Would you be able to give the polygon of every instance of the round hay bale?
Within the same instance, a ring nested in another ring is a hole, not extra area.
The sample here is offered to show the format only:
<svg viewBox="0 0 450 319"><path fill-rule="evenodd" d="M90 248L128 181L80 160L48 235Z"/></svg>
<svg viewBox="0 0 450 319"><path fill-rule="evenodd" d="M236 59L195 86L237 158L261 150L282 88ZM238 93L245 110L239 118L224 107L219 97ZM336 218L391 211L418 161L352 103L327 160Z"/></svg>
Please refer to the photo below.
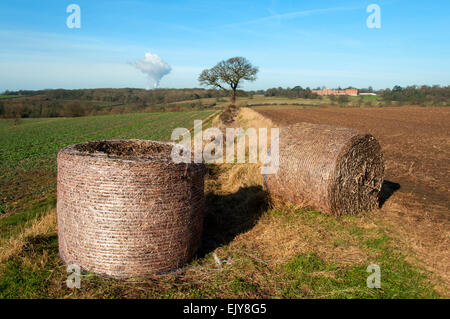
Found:
<svg viewBox="0 0 450 319"><path fill-rule="evenodd" d="M378 142L372 135L351 129L331 126L306 123L299 123L287 127L281 131L279 138L279 168L276 174L264 175L266 186L272 196L301 206L318 210L326 214L335 215L356 214L363 211L369 211L378 206L378 195L382 185L384 176L384 163L382 151Z"/></svg>
<svg viewBox="0 0 450 319"><path fill-rule="evenodd" d="M78 265L83 269L119 278L159 274L181 267L193 257L200 245L204 214L204 176L207 168L202 164L176 164L171 159L171 151L175 144L136 140L111 140L90 142L74 145L61 149L58 154L57 203L59 250L61 257L65 263Z"/></svg>

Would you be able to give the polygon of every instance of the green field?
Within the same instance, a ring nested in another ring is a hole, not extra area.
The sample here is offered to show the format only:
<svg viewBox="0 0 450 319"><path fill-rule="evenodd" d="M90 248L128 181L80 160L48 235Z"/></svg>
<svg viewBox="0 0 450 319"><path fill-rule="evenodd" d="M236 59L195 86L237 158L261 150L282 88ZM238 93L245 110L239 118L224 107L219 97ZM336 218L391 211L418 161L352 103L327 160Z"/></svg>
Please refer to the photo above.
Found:
<svg viewBox="0 0 450 319"><path fill-rule="evenodd" d="M170 112L111 115L75 118L64 118L22 119L18 122L11 120L0 120L0 170L0 190L2 194L0 204L0 208L3 214L10 214L21 210L37 200L42 202L42 198L53 197L55 190L56 158L57 151L61 148L68 145L89 140L132 138L136 139L169 140L173 128L180 127L192 128L194 119L203 119L213 113L213 111L199 111L197 112Z"/></svg>

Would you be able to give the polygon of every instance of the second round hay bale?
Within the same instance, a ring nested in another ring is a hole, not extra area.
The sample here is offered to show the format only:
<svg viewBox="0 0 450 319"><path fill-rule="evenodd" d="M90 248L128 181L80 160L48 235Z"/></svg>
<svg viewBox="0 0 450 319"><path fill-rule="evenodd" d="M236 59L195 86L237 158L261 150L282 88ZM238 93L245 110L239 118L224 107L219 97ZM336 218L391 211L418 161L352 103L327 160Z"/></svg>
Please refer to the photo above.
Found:
<svg viewBox="0 0 450 319"><path fill-rule="evenodd" d="M139 140L113 140L89 142L66 147L58 152L57 205L59 249L60 255L67 264L76 264L83 269L119 278L158 274L181 267L194 256L201 241L204 213L204 176L207 168L202 164L186 163L175 164L171 159L173 144Z"/></svg>
<svg viewBox="0 0 450 319"><path fill-rule="evenodd" d="M289 126L281 131L279 138L279 168L275 174L265 175L266 186L271 195L298 205L318 210L326 214L337 216L341 215L356 214L363 211L370 211L378 206L378 195L384 179L384 163L382 151L379 143L373 136L353 129L307 123L299 123Z"/></svg>

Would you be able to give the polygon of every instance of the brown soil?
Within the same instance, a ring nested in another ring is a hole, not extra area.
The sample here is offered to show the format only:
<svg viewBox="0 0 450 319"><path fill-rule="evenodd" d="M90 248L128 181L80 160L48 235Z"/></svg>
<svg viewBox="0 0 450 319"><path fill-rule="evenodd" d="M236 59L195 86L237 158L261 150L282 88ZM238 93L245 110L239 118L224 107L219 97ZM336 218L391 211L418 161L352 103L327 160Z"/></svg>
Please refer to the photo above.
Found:
<svg viewBox="0 0 450 319"><path fill-rule="evenodd" d="M405 242L416 251L428 268L437 272L448 281L449 254L450 206L450 135L450 108L436 107L409 107L365 108L280 109L255 109L262 115L281 127L298 122L306 122L333 125L357 129L372 134L381 143L386 163L386 181L383 186L384 198L381 213L385 221L393 225L401 241Z"/></svg>

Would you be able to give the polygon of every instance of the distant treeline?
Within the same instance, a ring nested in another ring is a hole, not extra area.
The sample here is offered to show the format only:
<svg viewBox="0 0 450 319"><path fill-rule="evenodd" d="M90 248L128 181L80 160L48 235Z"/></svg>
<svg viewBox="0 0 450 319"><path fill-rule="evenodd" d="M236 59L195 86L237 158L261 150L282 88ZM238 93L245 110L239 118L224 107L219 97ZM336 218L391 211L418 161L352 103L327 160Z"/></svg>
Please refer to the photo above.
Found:
<svg viewBox="0 0 450 319"><path fill-rule="evenodd" d="M435 85L437 86L406 86L408 87L395 86L391 89L387 89L378 91L378 93L383 99L387 103L394 101L398 102L401 104L429 105L450 105L450 86L445 86L443 87Z"/></svg>
<svg viewBox="0 0 450 319"><path fill-rule="evenodd" d="M396 105L408 104L413 105L424 105L443 106L450 105L450 86L408 86L407 87L395 86L391 89L387 89L375 91L372 87L358 89L360 93L375 93L381 98L385 105L395 104ZM321 98L323 97L314 94L310 88L302 88L300 85L293 88L274 88L252 92L248 93L263 94L268 97L306 98L312 99ZM345 96L329 97L333 102L338 102L338 104L344 104L350 101L349 97ZM351 89L355 87L347 87ZM315 89L321 89L319 87Z"/></svg>
<svg viewBox="0 0 450 319"><path fill-rule="evenodd" d="M226 102L228 98L228 93L222 90L204 89L163 89L149 90L126 88L124 89L93 89L71 90L58 89L54 90L36 90L6 91L0 95L0 117L9 118L44 117L72 117L103 114L160 111L177 111L215 107L216 102ZM405 87L395 86L391 89L374 91L371 87L358 90L360 93L375 92L382 101L377 102L377 105L400 105L404 104L417 105L450 105L450 86L411 86ZM238 91L238 96L250 98L254 95L263 95L267 97L277 97L315 99L322 99L323 97L313 93L309 87L298 86L291 88L271 88L266 90L248 91ZM348 96L331 97L331 102L346 105L350 100Z"/></svg>
<svg viewBox="0 0 450 319"><path fill-rule="evenodd" d="M0 102L0 117L12 118L43 117L71 117L115 113L123 113L147 111L173 111L189 109L201 109L213 107L216 103L203 103L199 99L214 98L225 98L229 95L221 90L193 89L165 89L147 90L131 89L99 89L65 90L64 89L31 91L25 90L11 92L7 91L3 93Z"/></svg>
<svg viewBox="0 0 450 319"><path fill-rule="evenodd" d="M268 89L263 92L264 96L268 97L272 97L279 96L277 97L298 98L304 98L313 99L318 98L320 97L316 94L311 92L313 91L308 87L306 88L302 88L301 86L297 86L293 88L287 88L285 89L280 87L278 88L272 88Z"/></svg>
<svg viewBox="0 0 450 319"><path fill-rule="evenodd" d="M14 97L31 97L42 96L49 100L65 100L76 99L82 101L97 101L123 103L133 103L140 102L150 104L168 103L185 100L190 100L204 98L227 96L226 92L220 90L196 89L161 89L149 90L126 88L128 89L92 89L70 90L61 89L29 91L30 90L12 91L5 91L2 95Z"/></svg>
<svg viewBox="0 0 450 319"><path fill-rule="evenodd" d="M280 87L276 88L272 88L265 90L255 91L259 94L262 94L268 97L275 96L291 98L307 98L311 99L322 98L311 91L316 90L324 89L327 87L318 87L311 89L308 87L304 88L300 86L296 86L292 88L284 88ZM360 93L373 93L374 91L372 87L362 88L358 89ZM346 89L357 89L354 87L348 87L344 88L338 87L339 90Z"/></svg>

